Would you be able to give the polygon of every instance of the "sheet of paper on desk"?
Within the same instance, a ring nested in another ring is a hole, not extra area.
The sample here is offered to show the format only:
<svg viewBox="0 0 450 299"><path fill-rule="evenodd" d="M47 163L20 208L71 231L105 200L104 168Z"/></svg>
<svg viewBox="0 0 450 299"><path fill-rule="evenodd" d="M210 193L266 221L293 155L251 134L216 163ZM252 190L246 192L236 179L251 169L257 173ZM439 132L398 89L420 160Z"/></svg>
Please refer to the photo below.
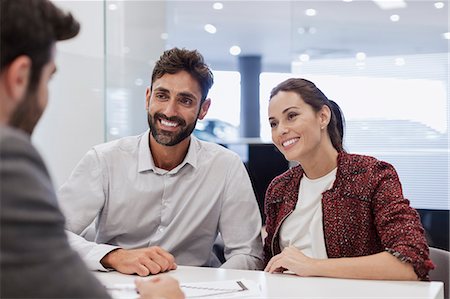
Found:
<svg viewBox="0 0 450 299"><path fill-rule="evenodd" d="M126 283L122 284L114 284L106 285L106 288L110 294L112 298L117 299L135 299L139 298L139 294L137 292L134 284Z"/></svg>
<svg viewBox="0 0 450 299"><path fill-rule="evenodd" d="M242 280L215 281L205 282L185 283L181 283L181 288L185 294L186 298L199 298L203 297L226 298L234 298L257 297L261 295L260 289L257 283L254 281L242 279Z"/></svg>
<svg viewBox="0 0 450 299"><path fill-rule="evenodd" d="M240 280L214 281L189 283L181 283L180 286L186 297L187 298L233 298L260 297L261 293L259 285L254 281L242 279ZM136 290L134 284L113 284L109 285L105 285L110 294L115 299L136 299L140 297Z"/></svg>

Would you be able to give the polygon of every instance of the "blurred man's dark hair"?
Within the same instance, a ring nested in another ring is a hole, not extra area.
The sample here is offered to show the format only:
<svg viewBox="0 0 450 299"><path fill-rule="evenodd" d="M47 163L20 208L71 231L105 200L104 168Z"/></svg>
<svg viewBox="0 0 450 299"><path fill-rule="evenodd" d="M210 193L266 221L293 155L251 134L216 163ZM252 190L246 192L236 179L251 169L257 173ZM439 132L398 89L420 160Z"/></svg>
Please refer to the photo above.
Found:
<svg viewBox="0 0 450 299"><path fill-rule="evenodd" d="M43 67L49 62L52 56L52 50L56 41L69 39L77 35L80 29L80 25L73 17L70 13L66 13L57 7L48 0L0 0L0 25L1 35L0 48L0 72L3 73L14 60L20 56L25 55L31 59L31 67L27 92L26 96L16 109L10 119L10 125L21 129L31 134L43 111L38 106L36 98L36 93L40 80Z"/></svg>
<svg viewBox="0 0 450 299"><path fill-rule="evenodd" d="M35 88L38 82L42 68L49 61L51 54L51 50L55 42L58 41L72 38L78 34L80 26L70 13L65 13L48 0L0 0L0 28L1 32L0 53L0 70L2 71L16 58L21 55L25 55L30 57L32 61L32 68L30 78L30 88Z"/></svg>

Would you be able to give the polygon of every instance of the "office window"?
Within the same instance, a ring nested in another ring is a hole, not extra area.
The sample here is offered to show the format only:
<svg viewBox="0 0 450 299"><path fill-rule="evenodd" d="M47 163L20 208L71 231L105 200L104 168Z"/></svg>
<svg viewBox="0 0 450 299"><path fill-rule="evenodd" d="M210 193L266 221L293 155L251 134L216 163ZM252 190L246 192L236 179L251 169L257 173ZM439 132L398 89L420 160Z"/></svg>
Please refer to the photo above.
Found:
<svg viewBox="0 0 450 299"><path fill-rule="evenodd" d="M213 71L214 79L214 83L208 95L212 102L209 110L205 118L206 119L217 119L228 123L234 126L238 126L240 121L240 73L233 71Z"/></svg>

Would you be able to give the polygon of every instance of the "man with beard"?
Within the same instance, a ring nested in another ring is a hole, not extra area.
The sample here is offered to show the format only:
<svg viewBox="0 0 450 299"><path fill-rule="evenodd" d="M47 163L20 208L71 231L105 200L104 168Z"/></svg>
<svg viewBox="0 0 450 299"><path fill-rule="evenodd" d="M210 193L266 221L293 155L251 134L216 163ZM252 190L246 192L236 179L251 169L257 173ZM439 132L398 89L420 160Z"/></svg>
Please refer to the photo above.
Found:
<svg viewBox="0 0 450 299"><path fill-rule="evenodd" d="M111 298L104 287L88 270L76 252L71 249L65 231L64 217L58 207L56 196L47 170L39 154L30 142L30 135L46 106L48 99L48 83L56 69L54 58L56 41L69 39L77 35L80 28L79 24L70 14L66 14L48 0L0 0L1 39L0 44L0 218L0 298ZM166 276L149 281L137 281L136 286L142 298L161 298L182 299L184 296L175 279Z"/></svg>
<svg viewBox="0 0 450 299"><path fill-rule="evenodd" d="M201 141L191 135L198 119L204 119L211 103L207 95L213 83L213 77L201 54L196 51L175 48L164 52L156 64L152 74L151 85L146 91L146 108L148 115L149 130L141 135L124 138L94 147L81 160L66 183L61 188L59 194L60 204L67 219L67 226L73 247L77 249L91 269L101 270L114 269L123 273L145 276L174 269L179 265L222 267L240 269L262 269L261 218L248 174L238 155L216 144ZM226 261L222 264L212 250L219 232L224 244L224 256Z"/></svg>

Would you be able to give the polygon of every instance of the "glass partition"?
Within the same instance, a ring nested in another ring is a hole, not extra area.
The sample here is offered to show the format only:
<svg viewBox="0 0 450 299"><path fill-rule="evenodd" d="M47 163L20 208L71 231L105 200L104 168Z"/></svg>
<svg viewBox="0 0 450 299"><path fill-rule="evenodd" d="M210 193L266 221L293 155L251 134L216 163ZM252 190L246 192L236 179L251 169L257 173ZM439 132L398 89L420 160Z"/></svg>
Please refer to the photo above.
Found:
<svg viewBox="0 0 450 299"><path fill-rule="evenodd" d="M105 32L106 48L105 52L106 94L106 140L112 140L125 136L139 134L148 129L145 106L145 92L150 83L151 73L155 62L165 49L166 21L166 1L107 1L105 3Z"/></svg>
<svg viewBox="0 0 450 299"><path fill-rule="evenodd" d="M106 135L109 140L132 134L138 134L147 129L144 98L154 63L163 50L174 46L200 50L214 71L215 84L211 90L212 105L205 121L198 123L198 131L204 131L212 123L218 126L212 136L222 139L240 125L240 76L236 57L229 54L229 47L240 44L242 54L262 55L262 73L260 77L260 99L260 103L261 143L270 143L271 138L267 118L267 108L270 89L283 80L293 76L306 78L314 82L332 99L340 105L347 120L345 146L349 152L371 155L392 163L397 169L403 184L406 196L415 208L448 211L450 207L449 194L449 162L448 132L450 112L449 105L449 1L394 1L398 7L385 7L388 1L331 0L327 1L221 1L222 9L216 9L214 1L106 1Z"/></svg>

